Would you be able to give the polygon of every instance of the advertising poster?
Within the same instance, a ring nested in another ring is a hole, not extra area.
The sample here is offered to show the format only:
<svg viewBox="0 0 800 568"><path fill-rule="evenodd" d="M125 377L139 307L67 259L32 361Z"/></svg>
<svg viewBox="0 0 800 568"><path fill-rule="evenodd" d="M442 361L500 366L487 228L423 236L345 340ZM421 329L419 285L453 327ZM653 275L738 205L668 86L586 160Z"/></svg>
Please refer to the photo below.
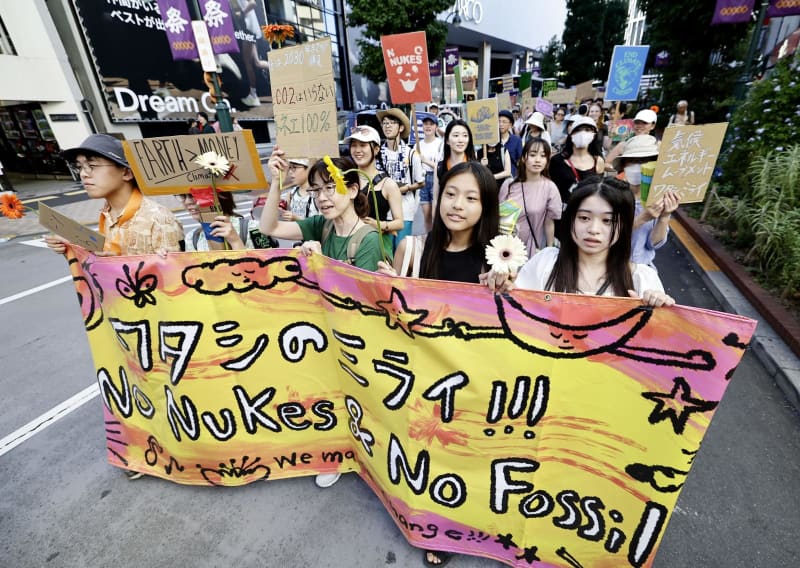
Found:
<svg viewBox="0 0 800 568"><path fill-rule="evenodd" d="M79 24L91 54L98 79L112 122L185 121L202 111L213 117L216 107L211 100L199 61L193 59L177 61L173 59L165 23L170 17L160 14L157 0L144 0L125 2L106 0L73 0ZM219 58L223 94L235 117L241 120L265 120L272 116L271 91L267 69L267 54L270 48L261 31L261 26L267 24L263 1L230 0L233 34L238 44L238 53L222 53ZM170 23L170 28L178 34L182 29L191 38L191 24L184 13Z"/></svg>

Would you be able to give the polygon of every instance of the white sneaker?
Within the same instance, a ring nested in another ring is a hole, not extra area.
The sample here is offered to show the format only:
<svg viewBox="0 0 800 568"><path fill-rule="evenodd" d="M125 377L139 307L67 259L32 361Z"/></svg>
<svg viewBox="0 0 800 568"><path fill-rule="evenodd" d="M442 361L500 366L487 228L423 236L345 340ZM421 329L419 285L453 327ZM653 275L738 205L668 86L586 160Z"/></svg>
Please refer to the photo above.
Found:
<svg viewBox="0 0 800 568"><path fill-rule="evenodd" d="M318 474L315 479L316 485L321 488L326 488L330 487L336 483L339 479L341 477L341 473L333 473L331 474Z"/></svg>
<svg viewBox="0 0 800 568"><path fill-rule="evenodd" d="M257 96L251 93L246 97L242 99L242 103L246 105L251 107L260 106L261 102Z"/></svg>

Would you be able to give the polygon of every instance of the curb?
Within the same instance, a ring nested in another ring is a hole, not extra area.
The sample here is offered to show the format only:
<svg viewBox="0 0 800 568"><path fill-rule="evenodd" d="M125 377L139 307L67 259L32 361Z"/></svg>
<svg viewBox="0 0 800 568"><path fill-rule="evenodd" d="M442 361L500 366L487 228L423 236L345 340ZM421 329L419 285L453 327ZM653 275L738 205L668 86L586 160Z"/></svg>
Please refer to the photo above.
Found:
<svg viewBox="0 0 800 568"><path fill-rule="evenodd" d="M697 222L679 209L673 215L673 220L679 223L688 234L719 267L719 271L705 270L700 267L698 260L685 244L677 237L672 239L692 262L706 285L725 311L758 320L758 325L750 345L752 351L767 372L776 382L795 409L800 410L800 325L761 286L757 284L720 244L704 231Z"/></svg>

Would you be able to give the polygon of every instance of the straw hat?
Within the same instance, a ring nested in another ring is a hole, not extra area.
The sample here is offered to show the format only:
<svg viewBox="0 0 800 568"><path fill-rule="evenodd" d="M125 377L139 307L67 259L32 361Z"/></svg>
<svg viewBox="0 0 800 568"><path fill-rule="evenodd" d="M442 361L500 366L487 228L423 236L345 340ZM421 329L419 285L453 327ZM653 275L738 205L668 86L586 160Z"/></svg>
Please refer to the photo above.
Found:
<svg viewBox="0 0 800 568"><path fill-rule="evenodd" d="M401 123L403 130L400 136L404 139L408 139L411 130L409 118L398 108L392 108L387 110L381 110L377 112L378 121L382 121L386 117L393 118Z"/></svg>

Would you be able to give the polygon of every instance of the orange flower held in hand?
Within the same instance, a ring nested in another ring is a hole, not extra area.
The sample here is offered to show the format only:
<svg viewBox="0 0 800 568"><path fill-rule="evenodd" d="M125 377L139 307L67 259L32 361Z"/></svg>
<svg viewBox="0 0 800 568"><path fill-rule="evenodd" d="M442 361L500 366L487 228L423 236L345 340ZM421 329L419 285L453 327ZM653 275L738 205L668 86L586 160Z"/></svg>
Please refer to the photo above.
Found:
<svg viewBox="0 0 800 568"><path fill-rule="evenodd" d="M21 219L24 215L25 207L16 195L12 193L8 193L0 195L0 213L6 217L13 219Z"/></svg>

